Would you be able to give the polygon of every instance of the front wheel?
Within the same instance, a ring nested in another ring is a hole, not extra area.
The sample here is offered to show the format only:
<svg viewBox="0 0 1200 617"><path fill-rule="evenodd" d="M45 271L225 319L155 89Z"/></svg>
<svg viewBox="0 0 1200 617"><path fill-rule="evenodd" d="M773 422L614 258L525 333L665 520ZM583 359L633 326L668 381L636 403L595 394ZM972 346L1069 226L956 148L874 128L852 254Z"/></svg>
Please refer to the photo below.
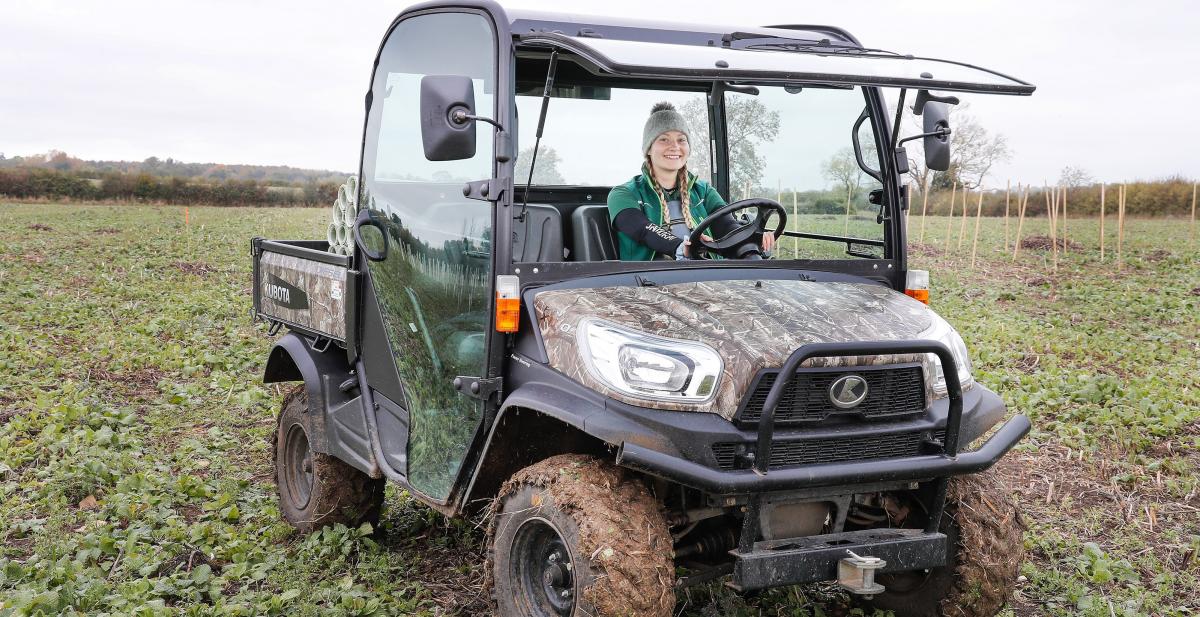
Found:
<svg viewBox="0 0 1200 617"><path fill-rule="evenodd" d="M338 522L348 526L357 526L364 522L377 523L383 503L385 480L373 478L330 455L312 451L303 416L318 410L310 410L308 397L304 385L299 385L285 395L273 440L275 472L281 512L288 523L304 534Z"/></svg>
<svg viewBox="0 0 1200 617"><path fill-rule="evenodd" d="M947 535L951 548L950 564L921 572L903 572L877 576L877 580L887 588L886 592L861 603L868 607L894 611L895 617L994 617L1013 593L1024 553L1022 535L1024 527L1018 510L993 472L955 477L950 481L945 512L941 522L941 532Z"/></svg>
<svg viewBox="0 0 1200 617"><path fill-rule="evenodd" d="M642 483L625 477L620 469L591 456L558 455L524 469L507 482L494 502L490 530L492 580L498 615L528 617L626 616L671 617L675 603L672 539L657 502Z"/></svg>

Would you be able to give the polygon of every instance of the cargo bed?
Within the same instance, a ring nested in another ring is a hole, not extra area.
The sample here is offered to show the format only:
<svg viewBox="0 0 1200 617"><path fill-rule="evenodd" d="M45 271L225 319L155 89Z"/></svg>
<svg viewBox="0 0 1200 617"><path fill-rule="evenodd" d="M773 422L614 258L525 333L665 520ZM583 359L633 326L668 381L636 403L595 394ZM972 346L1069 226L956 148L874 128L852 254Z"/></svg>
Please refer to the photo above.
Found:
<svg viewBox="0 0 1200 617"><path fill-rule="evenodd" d="M354 308L355 278L350 270L351 257L328 252L329 245L326 241L290 240L268 240L256 237L252 241L254 296L254 317L279 325L283 325L310 337L330 340L344 346L347 334L347 311Z"/></svg>

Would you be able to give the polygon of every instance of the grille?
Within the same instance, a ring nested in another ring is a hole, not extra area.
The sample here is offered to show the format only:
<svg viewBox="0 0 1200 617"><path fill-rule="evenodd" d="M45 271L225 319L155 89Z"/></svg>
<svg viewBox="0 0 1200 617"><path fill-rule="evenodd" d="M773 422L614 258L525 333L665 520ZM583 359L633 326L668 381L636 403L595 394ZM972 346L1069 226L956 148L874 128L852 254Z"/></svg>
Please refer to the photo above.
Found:
<svg viewBox="0 0 1200 617"><path fill-rule="evenodd" d="M817 422L832 414L854 414L868 418L892 418L921 412L926 407L923 371L919 365L879 369L826 371L799 370L781 398L775 413L775 423ZM866 399L853 409L843 410L834 407L829 398L829 388L838 378L850 374L860 375L867 381L869 391ZM758 423L767 397L778 376L778 372L763 372L751 393L745 398L739 417L740 422Z"/></svg>
<svg viewBox="0 0 1200 617"><path fill-rule="evenodd" d="M776 442L772 443L770 469L837 462L871 460L917 456L930 453L922 448L923 431L882 435L833 438L814 440ZM729 470L749 466L748 460L738 465L740 456L753 451L754 443L716 443L712 448L720 469ZM932 436L939 441L944 441L945 430L938 430Z"/></svg>

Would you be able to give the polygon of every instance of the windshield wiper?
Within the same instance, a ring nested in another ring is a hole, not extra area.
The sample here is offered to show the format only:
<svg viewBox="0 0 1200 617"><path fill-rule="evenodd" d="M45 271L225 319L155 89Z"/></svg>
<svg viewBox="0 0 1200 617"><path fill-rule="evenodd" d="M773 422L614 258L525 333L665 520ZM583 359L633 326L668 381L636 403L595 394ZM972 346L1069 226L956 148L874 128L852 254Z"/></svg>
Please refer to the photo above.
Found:
<svg viewBox="0 0 1200 617"><path fill-rule="evenodd" d="M785 43L781 42L763 43L758 43L745 46L744 49L775 49L800 53L811 53L827 55L844 55L894 57L912 59L913 56L881 49L846 46L834 46L824 42L816 44L804 43Z"/></svg>

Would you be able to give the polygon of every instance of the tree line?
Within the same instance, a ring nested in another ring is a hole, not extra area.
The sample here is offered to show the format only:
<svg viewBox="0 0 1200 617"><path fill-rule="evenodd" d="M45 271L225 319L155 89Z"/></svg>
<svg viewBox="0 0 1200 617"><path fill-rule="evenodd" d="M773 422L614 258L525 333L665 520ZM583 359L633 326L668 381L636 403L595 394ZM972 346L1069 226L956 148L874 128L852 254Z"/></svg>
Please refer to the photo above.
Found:
<svg viewBox="0 0 1200 617"><path fill-rule="evenodd" d="M306 207L329 206L336 198L340 181L310 181L285 185L250 179L193 179L176 176L162 177L144 173L69 171L42 168L16 167L0 169L0 197L15 199L37 199L83 201L121 201L167 203L185 205L242 206L302 206Z"/></svg>
<svg viewBox="0 0 1200 617"><path fill-rule="evenodd" d="M1176 176L1163 179L1126 183L1126 214L1130 216L1187 216L1191 213L1195 185L1193 180ZM1075 186L1062 186L1067 202L1066 215L1070 217L1099 216L1101 200L1101 183L1092 183ZM954 214L961 215L963 211L963 189L959 186L957 191L933 188L928 196L927 215L945 215L949 213L951 194L955 195ZM1044 216L1048 213L1047 196L1052 198L1056 187L1033 186L1028 188L1027 216ZM1005 216L1006 189L988 189L983 195L982 216ZM1105 192L1105 213L1111 215L1116 213L1118 188L1122 183L1103 184ZM1025 188L1015 184L1007 192L1010 216L1017 216ZM911 216L920 216L924 200L917 185L912 188ZM979 203L979 193L971 190L966 197L968 214L973 216Z"/></svg>
<svg viewBox="0 0 1200 617"><path fill-rule="evenodd" d="M25 168L36 168L76 173L85 176L96 178L105 173L144 174L163 178L178 177L211 181L240 180L254 180L270 184L294 185L310 182L342 182L348 174L338 171L303 169L286 166L207 163L187 163L170 158L162 159L153 156L141 161L83 160L56 149L45 153L28 156L7 157L0 152L0 169Z"/></svg>

